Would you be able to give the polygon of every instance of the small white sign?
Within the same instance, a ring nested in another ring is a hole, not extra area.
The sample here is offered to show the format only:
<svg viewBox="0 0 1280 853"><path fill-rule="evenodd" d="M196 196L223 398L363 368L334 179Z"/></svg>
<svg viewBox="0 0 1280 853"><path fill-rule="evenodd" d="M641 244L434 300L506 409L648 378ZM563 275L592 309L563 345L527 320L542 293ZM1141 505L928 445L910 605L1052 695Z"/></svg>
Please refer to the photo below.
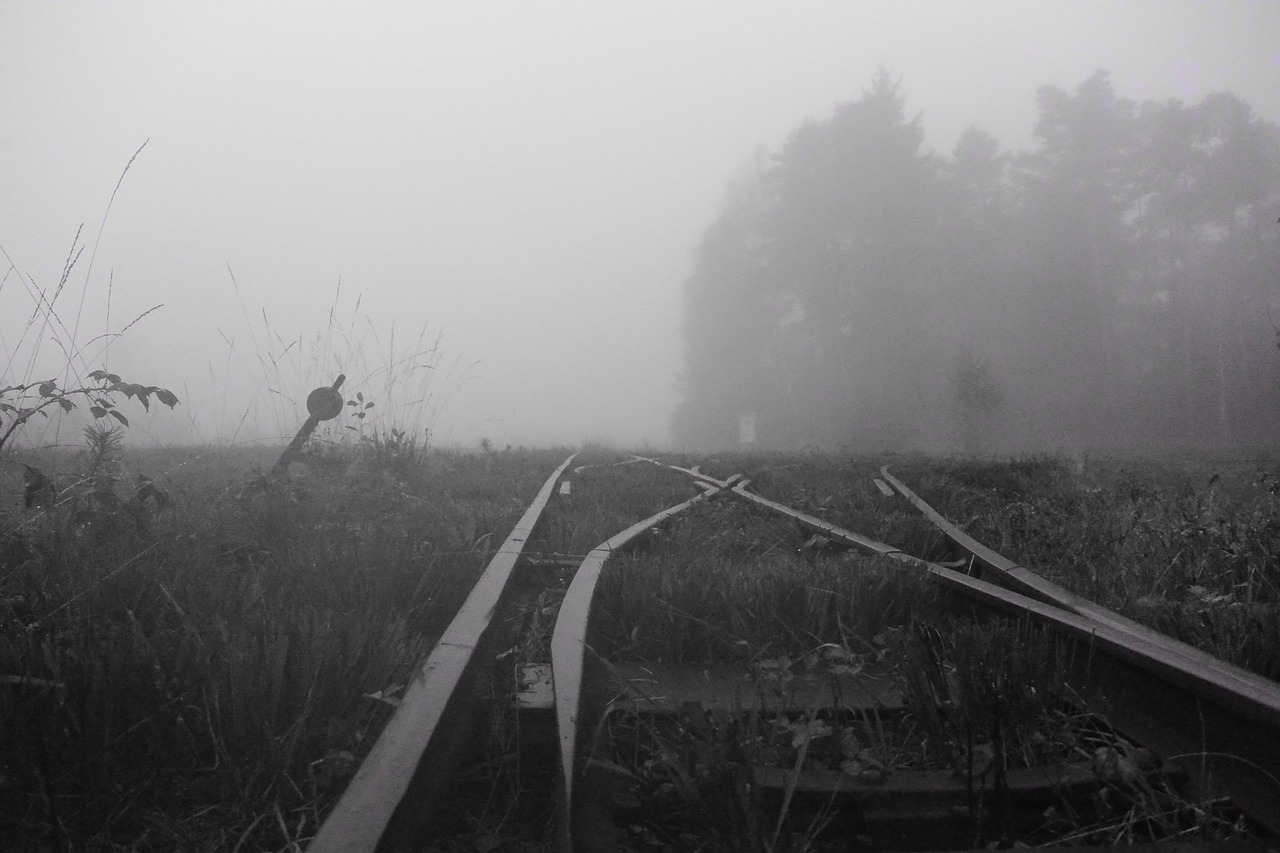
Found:
<svg viewBox="0 0 1280 853"><path fill-rule="evenodd" d="M560 495L570 495L571 491L571 485L570 481L566 480L561 483L559 491Z"/></svg>
<svg viewBox="0 0 1280 853"><path fill-rule="evenodd" d="M741 415L739 423L739 431L740 443L746 445L753 445L756 441L756 415L754 413Z"/></svg>

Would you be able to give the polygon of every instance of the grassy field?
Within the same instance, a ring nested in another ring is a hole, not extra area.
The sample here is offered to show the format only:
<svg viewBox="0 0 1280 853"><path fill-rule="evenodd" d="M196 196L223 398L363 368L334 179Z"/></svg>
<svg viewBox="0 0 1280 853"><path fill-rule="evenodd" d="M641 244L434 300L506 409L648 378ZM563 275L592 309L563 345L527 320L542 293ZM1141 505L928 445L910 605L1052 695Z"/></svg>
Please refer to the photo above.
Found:
<svg viewBox="0 0 1280 853"><path fill-rule="evenodd" d="M797 524L736 501L703 504L669 525L642 553L620 556L602 581L599 604L606 626L600 652L613 660L737 665L758 695L753 704L693 708L662 724L638 715L613 716L604 760L627 767L632 782L626 798L627 849L786 850L845 849L850 826L828 837L826 824L839 818L822 803L776 802L751 774L763 766L782 780L825 774L859 777L925 770L984 776L986 787L1021 769L1069 763L1098 775L1111 799L1057 804L1029 820L995 808L978 810L957 847L1041 843L1109 845L1178 838L1228 839L1247 831L1237 816L1206 802L1185 799L1174 787L1140 774L1146 755L1063 698L1063 649L1042 630L1015 620L979 620L949 612L920 573L898 562L818 546ZM899 501L888 500L872 485L879 466L869 459L757 458L703 461L720 474L746 469L758 490L839 524L931 557L943 557L942 540ZM906 709L873 713L823 706L781 716L761 712L766 697L786 696L805 680L839 677L901 691ZM1019 473L1021 462L990 468ZM1119 776L1108 778L1106 767L1123 768ZM1053 482L1059 495L1071 485Z"/></svg>
<svg viewBox="0 0 1280 853"><path fill-rule="evenodd" d="M285 849L311 835L386 719L408 669L427 652L546 475L568 452L381 455L368 446L318 455L283 481L256 474L270 460L235 451L134 453L40 461L44 471L61 464L59 504L25 509L22 482L10 468L3 495L4 564L0 580L0 748L5 763L0 791L0 833L19 850ZM165 498L136 504L137 474L146 475Z"/></svg>
<svg viewBox="0 0 1280 853"><path fill-rule="evenodd" d="M1280 467L1273 458L1251 456L1150 459L1118 458L1070 461L1052 455L997 462L906 457L898 459L829 459L821 456L777 461L728 460L721 466L749 471L759 492L928 559L947 557L946 540L903 502L884 499L871 481L884 463L936 509L994 550L1079 594L1273 680L1280 680Z"/></svg>
<svg viewBox="0 0 1280 853"><path fill-rule="evenodd" d="M0 477L0 831L13 850L291 850L310 839L394 706L403 677L431 645L545 477L569 451L449 452L367 442L344 448L319 446L285 478L265 477L275 453L220 449L131 452L99 440L78 454L6 454ZM723 475L743 471L760 493L922 556L943 556L943 541L909 509L878 494L870 480L885 461L923 497L992 547L1094 600L1273 678L1280 677L1280 525L1276 511L1280 467L1271 459L1068 461L1048 456L997 463L905 457L890 460L798 454L668 459ZM899 566L840 555L797 555L805 537L736 503L713 502L661 532L644 553L619 558L601 590L611 654L621 659L796 661L825 646L865 656L910 639L902 627L931 612L930 593ZM580 555L636 520L696 494L687 477L595 448L575 461L571 489L531 547L543 555ZM514 850L540 841L502 836L516 821L496 805L488 822L457 842L461 850L487 838ZM522 657L537 661L554 617L556 588L539 604ZM49 476L57 493L31 489L23 463Z"/></svg>

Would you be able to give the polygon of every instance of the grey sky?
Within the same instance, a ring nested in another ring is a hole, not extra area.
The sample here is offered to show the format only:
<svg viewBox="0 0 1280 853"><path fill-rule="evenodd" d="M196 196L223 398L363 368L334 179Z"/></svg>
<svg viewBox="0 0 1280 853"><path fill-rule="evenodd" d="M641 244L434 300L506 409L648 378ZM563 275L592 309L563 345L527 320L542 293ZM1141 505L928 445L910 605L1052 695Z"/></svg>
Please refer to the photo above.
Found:
<svg viewBox="0 0 1280 853"><path fill-rule="evenodd" d="M129 378L167 385L186 398L182 409L149 422L156 436L198 441L277 434L296 427L296 413L267 388L298 397L336 371L309 349L336 302L343 327L364 346L332 344L354 382L388 349L406 352L422 330L442 344L430 420L441 440L459 442L665 441L680 365L680 295L694 244L716 213L727 183L760 146L776 149L797 124L858 96L881 63L902 78L910 111L923 113L929 147L946 152L966 126L976 123L1015 149L1030 144L1036 87L1048 83L1071 88L1102 66L1123 97L1190 100L1230 88L1270 122L1280 119L1280 3L1211 2L917 3L129 3L57 4L11 1L0 4L0 243L23 274L54 286L77 225L83 220L90 248L120 169L148 137L116 200L87 282L87 252L58 306L68 324L85 289L80 341L106 331L105 298L112 275L111 331L160 301L166 304L112 346L111 366ZM0 327L11 355L32 302L13 274L0 291ZM262 313L281 340L305 339L274 373L257 363L282 347L265 336ZM22 380L25 349L3 380ZM58 368L48 348L37 378ZM361 386L376 400L379 383Z"/></svg>

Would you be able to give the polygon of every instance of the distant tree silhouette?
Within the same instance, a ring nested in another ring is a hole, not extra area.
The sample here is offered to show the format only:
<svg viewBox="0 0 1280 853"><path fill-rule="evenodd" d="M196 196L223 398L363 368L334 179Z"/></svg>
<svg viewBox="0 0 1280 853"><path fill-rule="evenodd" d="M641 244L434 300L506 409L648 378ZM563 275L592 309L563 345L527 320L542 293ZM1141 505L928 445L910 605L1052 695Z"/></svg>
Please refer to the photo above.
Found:
<svg viewBox="0 0 1280 853"><path fill-rule="evenodd" d="M703 446L733 445L741 415L755 414L761 445L877 448L947 444L1058 447L1067 442L1103 446L1274 441L1280 434L1280 362L1271 350L1280 333L1267 318L1280 293L1280 236L1272 223L1280 203L1280 132L1231 93L1213 94L1196 104L1133 102L1118 97L1105 70L1092 74L1071 92L1047 86L1037 92L1036 149L1014 158L981 129L970 128L945 159L926 151L920 116L907 117L900 82L882 68L859 98L797 128L767 167L759 159L737 184L699 246L685 296L686 368L674 427L678 442Z"/></svg>

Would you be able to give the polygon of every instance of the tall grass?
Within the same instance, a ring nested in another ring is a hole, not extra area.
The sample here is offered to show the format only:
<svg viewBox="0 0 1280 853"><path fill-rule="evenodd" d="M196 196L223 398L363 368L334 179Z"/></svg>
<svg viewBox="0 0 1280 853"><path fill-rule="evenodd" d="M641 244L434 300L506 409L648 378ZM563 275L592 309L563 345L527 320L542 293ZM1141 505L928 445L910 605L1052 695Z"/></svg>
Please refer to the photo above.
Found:
<svg viewBox="0 0 1280 853"><path fill-rule="evenodd" d="M452 616L481 569L562 452L454 452L361 441L318 446L288 478L255 477L248 469L269 466L275 450L141 451L102 439L77 454L59 453L59 504L24 507L19 469L0 470L0 529L7 533L0 579L0 833L14 850L298 849L310 837L387 718L410 671ZM619 660L738 662L770 689L785 689L789 672L887 667L910 700L902 717L840 722L817 713L802 718L690 718L674 729L618 737L655 736L636 775L654 783L652 804L691 816L698 801L722 815L725 846L762 832L774 849L819 847L822 812L782 825L739 797L747 760L786 772L819 766L873 774L908 768L1095 758L1123 746L1100 740L1037 686L1054 677L1053 650L1034 637L946 621L929 586L907 567L807 546L808 533L737 501L707 501L610 562L599 591L605 654ZM1221 546L1267 528L1270 477L1220 478L1206 491L1133 470L1110 481L1040 460L1030 465L961 471L928 494L970 524L992 521L992 544L1025 543L1019 559L1049 559L1063 540L1102 554L1101 542L1180 548L1152 576L1179 581L1202 604L1229 589L1234 600L1269 607L1265 547L1256 540L1234 555ZM541 555L582 553L628 525L694 493L687 477L598 448L587 453L530 548ZM457 832L441 844L539 849L550 845L547 827L534 819L517 756L521 734L503 695L494 695L490 750L467 778ZM869 483L870 461L827 470L814 456L704 461L715 474L747 467L762 491L857 529L887 505ZM1114 810L1145 795L1146 811L1180 832L1190 818L1161 788L1098 809L1049 815L1039 837L1150 838ZM532 629L515 658L545 662L537 625L550 630L557 601L555 584L526 617ZM143 476L167 498L126 509ZM1022 504L1054 508L1056 523L1008 525L1048 515L1008 510ZM683 800L660 786L688 781ZM1205 818L1207 832L1227 832L1220 818ZM1174 519L1187 534L1157 533ZM912 530L906 513L884 523ZM1119 511L1145 512L1139 524ZM676 834L667 843L702 843Z"/></svg>
<svg viewBox="0 0 1280 853"><path fill-rule="evenodd" d="M720 473L742 471L751 482L754 491L807 513L925 558L941 555L946 540L913 509L884 496L874 485L881 466L897 457L843 456L816 453L794 454L764 453L721 456L703 467Z"/></svg>
<svg viewBox="0 0 1280 853"><path fill-rule="evenodd" d="M1275 461L1194 458L1159 461L1094 459L1086 469L1056 457L1036 457L1004 464L961 461L902 466L902 472L925 499L997 551L1086 597L1252 671L1280 681L1280 477Z"/></svg>
<svg viewBox="0 0 1280 853"><path fill-rule="evenodd" d="M1280 468L1271 456L1070 459L1049 454L1004 460L936 459L919 456L851 457L812 453L801 455L767 454L722 457L703 464L715 472L746 471L758 492L927 559L945 561L955 556L945 538L906 502L881 496L872 482L885 462L928 502L986 545L1077 593L1243 667L1280 681Z"/></svg>
<svg viewBox="0 0 1280 853"><path fill-rule="evenodd" d="M663 719L629 711L613 715L596 755L612 765L621 790L612 792L638 845L761 850L822 850L856 828L828 801L804 792L799 780L846 777L884 781L887 775L937 769L969 780L968 837L950 843L975 846L1080 841L1103 843L1192 837L1222 839L1247 834L1236 813L1187 799L1157 771L1155 759L1076 707L1062 679L1064 651L1045 630L1014 619L981 620L949 611L921 574L899 564L828 549L792 523L731 500L701 504L652 537L647 551L616 557L600 581L601 653L615 660L737 665L761 697L740 707L686 707ZM746 467L760 491L861 531L896 528L931 540L907 518L876 519L890 503L871 485L871 460L849 460L829 466L815 457L720 459L702 466L720 475ZM780 698L811 678L870 678L895 685L905 701L902 711L853 711L839 707L808 707ZM1043 814L1019 812L1009 803L1009 772L1068 765L1093 773L1096 789L1061 793ZM1040 488L1038 478L1058 470L1056 461L1037 460L981 471L984 487L998 494L1024 494Z"/></svg>
<svg viewBox="0 0 1280 853"><path fill-rule="evenodd" d="M598 597L607 644L601 652L621 659L678 662L741 661L746 648L758 657L799 656L829 642L867 651L873 638L888 626L906 624L914 616L931 612L936 603L933 591L916 570L848 552L805 554L802 549L809 535L793 524L762 513L729 497L695 507L654 536L652 551L619 557L602 578Z"/></svg>
<svg viewBox="0 0 1280 853"><path fill-rule="evenodd" d="M133 418L132 435L158 445L163 423L152 433L129 410L110 411L96 392L86 448L78 451L63 438L87 423L64 405L96 387L93 368L106 365L112 341L142 318L112 327L113 279L101 284L92 267L111 204L90 247L77 234L56 281L44 284L0 246L9 267L0 278L0 431L26 418L0 463L0 837L6 850L293 849L310 834L378 732L411 668L448 622L495 548L557 461L557 452L477 456L433 450L429 432L459 377L426 327L407 337L393 324L386 334L337 291L322 331L310 339L273 325L265 311L250 310L233 273L231 279L246 328L228 333L223 376L191 377L183 392L194 438L242 444L264 439L266 448L227 447L129 449L110 425ZM302 401L313 386L330 384L338 372L347 373L348 416L329 424L288 477L260 475L307 414ZM92 302L105 292L104 333L90 337ZM130 385L132 397L162 390Z"/></svg>
<svg viewBox="0 0 1280 853"><path fill-rule="evenodd" d="M359 443L324 468L315 466L286 481L262 481L226 470L154 479L171 499L139 528L114 515L72 523L70 503L35 514L21 506L20 493L7 488L0 523L21 537L24 552L0 571L0 750L6 757L0 832L12 849L291 849L311 834L378 731L409 671L453 614L495 547L489 533L513 524L555 460L553 454L510 454L496 461L439 452L420 462L424 475L405 480ZM120 464L146 471L149 455L129 451ZM67 466L98 464L89 456Z"/></svg>
<svg viewBox="0 0 1280 853"><path fill-rule="evenodd" d="M309 336L274 324L264 309L251 311L234 272L228 270L244 324L238 329L218 330L227 348L223 364L217 367L210 361L208 390L196 396L197 406L207 413L217 412L217 421L209 427L192 423L193 434L207 441L278 443L289 436L306 416L305 397L312 388L331 384L339 373L347 377L342 392L349 401L349 418L322 425L318 436L335 442L350 436L372 440L389 438L394 431L401 439L425 446L440 414L447 408L449 397L465 378L466 365L446 360L441 330L433 333L425 322L407 335L393 320L381 330L371 315L362 312L363 299L358 295L348 306L339 281L320 330Z"/></svg>
<svg viewBox="0 0 1280 853"><path fill-rule="evenodd" d="M472 764L461 771L437 815L432 841L433 849L466 851L483 850L545 851L556 848L553 795L558 767L554 743L532 744L507 691L523 664L548 662L550 637L562 598L576 566L590 549L638 521L697 494L688 477L647 464L629 463L627 455L596 445L584 449L564 477L571 489L556 495L523 553L545 563L543 568L533 570L545 587L530 595L507 627L517 636L514 647L501 651L491 692L486 741ZM469 458L483 469L496 472L524 453L487 449ZM547 561L560 563L559 567L545 567Z"/></svg>

